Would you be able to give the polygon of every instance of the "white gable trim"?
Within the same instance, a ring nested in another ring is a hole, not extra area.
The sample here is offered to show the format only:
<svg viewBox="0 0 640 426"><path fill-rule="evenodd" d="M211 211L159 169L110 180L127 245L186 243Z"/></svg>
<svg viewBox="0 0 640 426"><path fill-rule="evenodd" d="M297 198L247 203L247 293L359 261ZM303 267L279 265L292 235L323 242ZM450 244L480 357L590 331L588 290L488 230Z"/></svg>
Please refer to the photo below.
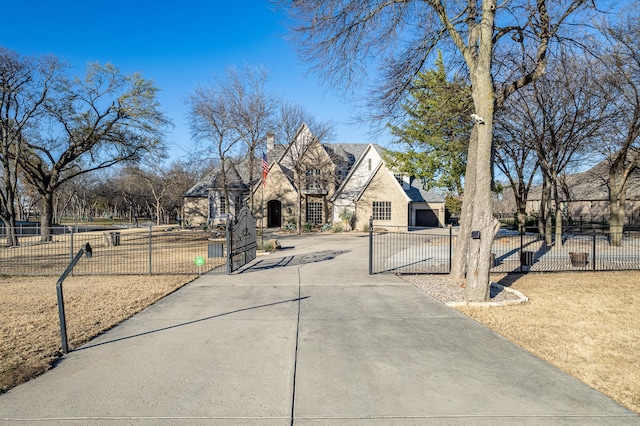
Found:
<svg viewBox="0 0 640 426"><path fill-rule="evenodd" d="M406 201L409 203L413 200L409 197L406 193L400 184L395 177L391 172L385 165L384 161L381 161L376 168L372 173L367 181L358 195L353 201L358 202L363 195L366 190L368 189L371 182L376 175L380 169L384 167L384 172L386 172L393 180L397 189L401 192Z"/></svg>
<svg viewBox="0 0 640 426"><path fill-rule="evenodd" d="M374 150L378 152L372 144L368 144L367 148L365 150L362 155L361 155L350 169L349 172L343 181L340 186L335 192L329 201L333 203L343 191L346 186L351 180L356 171L360 166L366 157L370 150Z"/></svg>

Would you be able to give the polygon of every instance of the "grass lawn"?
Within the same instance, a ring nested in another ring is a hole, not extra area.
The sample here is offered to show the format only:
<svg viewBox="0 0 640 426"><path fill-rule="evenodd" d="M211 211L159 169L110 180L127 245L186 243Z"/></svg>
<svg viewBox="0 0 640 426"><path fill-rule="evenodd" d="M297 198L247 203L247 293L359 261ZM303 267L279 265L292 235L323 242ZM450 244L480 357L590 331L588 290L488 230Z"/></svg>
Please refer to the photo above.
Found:
<svg viewBox="0 0 640 426"><path fill-rule="evenodd" d="M56 293L57 276L15 277L0 276L0 393L46 371L61 354L61 342ZM195 278L187 275L173 276L84 276L68 277L63 284L69 350L76 348L102 332L107 330Z"/></svg>
<svg viewBox="0 0 640 426"><path fill-rule="evenodd" d="M528 274L523 276L507 276L497 277L500 283L521 291L530 299L526 304L490 308L462 307L455 308L527 350L615 400L639 414L640 411L640 271L617 272Z"/></svg>

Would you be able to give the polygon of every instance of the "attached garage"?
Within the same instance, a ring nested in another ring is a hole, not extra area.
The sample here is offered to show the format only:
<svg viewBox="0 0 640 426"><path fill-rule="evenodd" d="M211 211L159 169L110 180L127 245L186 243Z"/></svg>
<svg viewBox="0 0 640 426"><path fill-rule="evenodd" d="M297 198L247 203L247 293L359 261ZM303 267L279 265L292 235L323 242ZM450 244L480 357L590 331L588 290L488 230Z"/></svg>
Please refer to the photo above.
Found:
<svg viewBox="0 0 640 426"><path fill-rule="evenodd" d="M403 188L410 199L409 220L409 226L424 227L444 227L445 221L444 215L445 211L445 201L443 197L434 190L427 190L417 183L413 181L413 186L407 188Z"/></svg>
<svg viewBox="0 0 640 426"><path fill-rule="evenodd" d="M440 227L439 216L439 209L431 210L433 209L418 209L414 212L416 212L415 226L422 227Z"/></svg>

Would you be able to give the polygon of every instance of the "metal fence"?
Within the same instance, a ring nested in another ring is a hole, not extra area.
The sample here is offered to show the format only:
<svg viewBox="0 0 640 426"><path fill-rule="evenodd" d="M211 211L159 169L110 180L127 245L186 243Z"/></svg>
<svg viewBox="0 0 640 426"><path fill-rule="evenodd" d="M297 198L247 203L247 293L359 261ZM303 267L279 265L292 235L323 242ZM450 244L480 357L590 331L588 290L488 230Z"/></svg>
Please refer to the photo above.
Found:
<svg viewBox="0 0 640 426"><path fill-rule="evenodd" d="M196 274L213 271L226 273L226 242L224 231L183 230L178 228L154 227L111 230L98 230L77 233L73 227L57 227L50 229L48 241L44 241L42 227L16 229L19 244L15 246L0 245L0 274L9 275L58 275L63 272L73 257L83 244L90 243L94 256L78 263L72 272L76 275L102 274L106 275L131 274ZM7 240L6 228L0 228L0 239Z"/></svg>
<svg viewBox="0 0 640 426"><path fill-rule="evenodd" d="M491 257L491 272L500 273L575 271L640 270L640 237L638 233L626 232L621 235L603 231L595 231L579 234L563 234L562 241L556 242L553 235L548 241L543 235L531 233L501 232L494 239ZM370 227L369 273L373 274L382 273L415 274L445 274L451 271L451 262L457 239L452 230L396 227L392 229ZM610 245L616 237L620 238L621 245Z"/></svg>

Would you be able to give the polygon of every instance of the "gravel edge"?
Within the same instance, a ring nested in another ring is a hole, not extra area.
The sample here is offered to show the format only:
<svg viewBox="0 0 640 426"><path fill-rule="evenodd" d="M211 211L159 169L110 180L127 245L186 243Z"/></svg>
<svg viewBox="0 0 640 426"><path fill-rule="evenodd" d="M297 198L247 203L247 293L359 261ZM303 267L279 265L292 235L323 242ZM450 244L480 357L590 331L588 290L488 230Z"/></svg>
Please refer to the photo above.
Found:
<svg viewBox="0 0 640 426"><path fill-rule="evenodd" d="M525 295L514 289L492 282L490 290L490 300L486 302L469 302L465 301L465 289L463 285L463 280L456 280L447 275L402 275L401 278L430 296L449 306L454 307L462 306L485 307L505 306L510 305L526 303L528 299Z"/></svg>

